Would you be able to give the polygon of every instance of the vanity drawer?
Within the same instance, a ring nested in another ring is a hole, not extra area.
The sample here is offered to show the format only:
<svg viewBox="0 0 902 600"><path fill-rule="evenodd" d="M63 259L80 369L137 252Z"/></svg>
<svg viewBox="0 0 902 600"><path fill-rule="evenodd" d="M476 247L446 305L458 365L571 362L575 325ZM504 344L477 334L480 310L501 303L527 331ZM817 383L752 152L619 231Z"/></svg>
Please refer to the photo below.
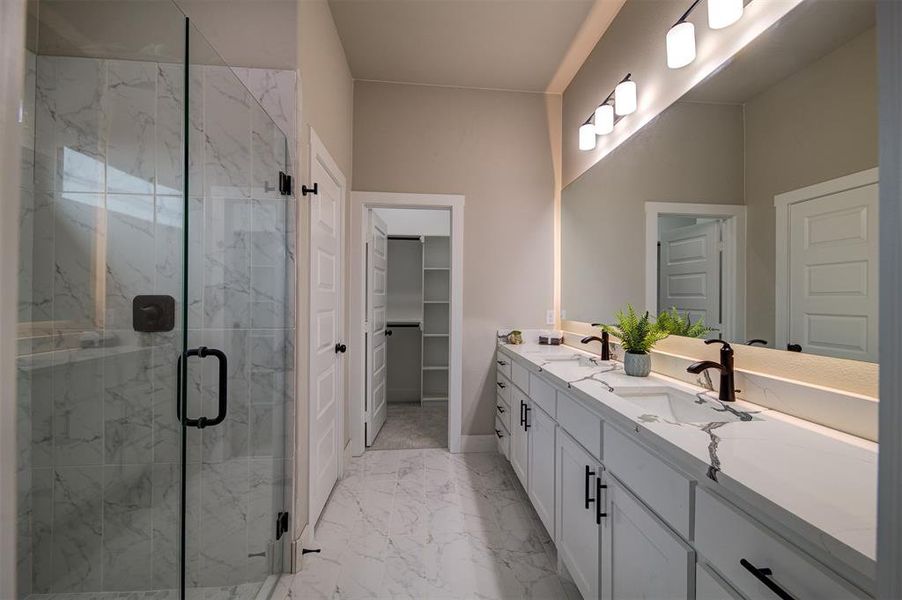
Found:
<svg viewBox="0 0 902 600"><path fill-rule="evenodd" d="M686 539L691 539L691 506L692 484L690 480L618 430L605 423L603 433L603 455L605 466L653 511Z"/></svg>
<svg viewBox="0 0 902 600"><path fill-rule="evenodd" d="M511 383L509 379L497 372L496 377L496 393L503 401L510 405Z"/></svg>
<svg viewBox="0 0 902 600"><path fill-rule="evenodd" d="M534 374L529 374L529 390L528 394L529 398L545 411L547 414L556 419L556 392L554 388L540 377Z"/></svg>
<svg viewBox="0 0 902 600"><path fill-rule="evenodd" d="M528 395L530 395L529 371L525 367L513 362L512 367L511 376L514 384L522 391Z"/></svg>
<svg viewBox="0 0 902 600"><path fill-rule="evenodd" d="M499 373L509 378L511 377L511 359L505 355L500 352L496 352L496 365L498 373Z"/></svg>
<svg viewBox="0 0 902 600"><path fill-rule="evenodd" d="M511 416L510 405L499 393L496 398L496 419L500 419L500 420L508 431L511 429Z"/></svg>
<svg viewBox="0 0 902 600"><path fill-rule="evenodd" d="M770 579L792 596L799 599L814 598L827 600L853 598L867 598L865 594L839 579L834 573L772 534L761 525L704 489L698 488L696 492L696 529L695 546L699 553L739 592L750 599L770 600L778 596L757 579L755 575L739 561L745 560L752 567L759 569L771 569Z"/></svg>
<svg viewBox="0 0 902 600"><path fill-rule="evenodd" d="M602 419L583 406L575 399L562 392L557 392L557 420L560 426L572 437L576 440L591 454L597 459L601 460L602 445L601 441L602 431Z"/></svg>
<svg viewBox="0 0 902 600"><path fill-rule="evenodd" d="M497 440L497 444L498 452L504 456L509 460L510 456L510 437L509 430L505 428L504 424L499 417L496 416L495 425L495 433Z"/></svg>

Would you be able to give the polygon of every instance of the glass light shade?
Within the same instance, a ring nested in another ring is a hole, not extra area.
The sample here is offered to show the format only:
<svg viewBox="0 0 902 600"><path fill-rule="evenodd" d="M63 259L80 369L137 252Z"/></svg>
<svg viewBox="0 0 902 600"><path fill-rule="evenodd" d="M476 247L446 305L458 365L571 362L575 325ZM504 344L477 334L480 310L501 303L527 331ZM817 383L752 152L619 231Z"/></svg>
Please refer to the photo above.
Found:
<svg viewBox="0 0 902 600"><path fill-rule="evenodd" d="M615 89L615 110L617 115L627 115L635 112L637 105L637 90L635 81L626 80L620 83Z"/></svg>
<svg viewBox="0 0 902 600"><path fill-rule="evenodd" d="M596 141L595 126L590 123L582 125L579 129L579 149L583 151L593 150L596 146Z"/></svg>
<svg viewBox="0 0 902 600"><path fill-rule="evenodd" d="M708 24L711 29L722 29L727 27L738 21L742 17L744 8L744 0L708 0Z"/></svg>
<svg viewBox="0 0 902 600"><path fill-rule="evenodd" d="M594 127L596 135L605 135L611 133L614 127L614 107L609 104L604 104L597 107L594 118Z"/></svg>
<svg viewBox="0 0 902 600"><path fill-rule="evenodd" d="M683 67L691 63L695 59L696 55L695 29L692 23L684 21L673 26L668 32L666 36L667 64L670 69L677 69Z"/></svg>

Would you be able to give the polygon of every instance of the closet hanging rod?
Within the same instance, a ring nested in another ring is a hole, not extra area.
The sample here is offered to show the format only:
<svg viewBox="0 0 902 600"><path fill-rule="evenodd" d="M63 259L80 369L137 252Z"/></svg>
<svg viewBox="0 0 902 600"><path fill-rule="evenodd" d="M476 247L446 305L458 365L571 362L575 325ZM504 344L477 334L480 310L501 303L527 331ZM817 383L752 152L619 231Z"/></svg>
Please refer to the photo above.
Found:
<svg viewBox="0 0 902 600"><path fill-rule="evenodd" d="M422 241L421 236L405 235L388 235L387 238L389 240L397 240L418 241Z"/></svg>

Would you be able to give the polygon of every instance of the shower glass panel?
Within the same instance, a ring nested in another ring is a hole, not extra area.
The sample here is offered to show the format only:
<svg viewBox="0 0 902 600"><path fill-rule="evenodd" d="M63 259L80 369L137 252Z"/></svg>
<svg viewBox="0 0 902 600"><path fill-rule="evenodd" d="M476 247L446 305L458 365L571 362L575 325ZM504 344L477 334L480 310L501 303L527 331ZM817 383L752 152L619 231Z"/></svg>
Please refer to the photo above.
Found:
<svg viewBox="0 0 902 600"><path fill-rule="evenodd" d="M190 355L187 370L186 487L185 510L185 586L190 590L228 587L231 597L252 598L274 580L269 576L282 570L284 539L277 529L277 518L285 509L287 462L286 426L290 419L293 309L289 273L293 273L287 226L292 220L291 197L280 189L280 173L289 173L286 137L236 75L193 26L189 26L188 139L188 346ZM223 420L214 426L201 420Z"/></svg>
<svg viewBox="0 0 902 600"><path fill-rule="evenodd" d="M22 124L22 170L19 253L17 590L19 598L95 598L102 592L154 592L153 598L206 597L263 598L287 561L283 547L290 535L277 539L276 519L288 506L293 441L294 197L280 193L278 172L290 173L286 137L174 4L155 0L122 2L41 0L30 2ZM221 396L227 409L221 422L215 422ZM185 415L176 410L181 397Z"/></svg>

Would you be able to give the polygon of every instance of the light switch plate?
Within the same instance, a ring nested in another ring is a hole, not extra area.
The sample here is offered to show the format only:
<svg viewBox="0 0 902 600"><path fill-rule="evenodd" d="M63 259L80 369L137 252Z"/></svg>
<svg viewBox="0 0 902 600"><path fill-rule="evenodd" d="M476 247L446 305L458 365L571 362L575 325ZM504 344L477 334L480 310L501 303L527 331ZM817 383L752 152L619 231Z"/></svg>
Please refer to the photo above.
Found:
<svg viewBox="0 0 902 600"><path fill-rule="evenodd" d="M555 321L554 316L554 309L550 309L546 311L546 324L549 325L554 325Z"/></svg>

